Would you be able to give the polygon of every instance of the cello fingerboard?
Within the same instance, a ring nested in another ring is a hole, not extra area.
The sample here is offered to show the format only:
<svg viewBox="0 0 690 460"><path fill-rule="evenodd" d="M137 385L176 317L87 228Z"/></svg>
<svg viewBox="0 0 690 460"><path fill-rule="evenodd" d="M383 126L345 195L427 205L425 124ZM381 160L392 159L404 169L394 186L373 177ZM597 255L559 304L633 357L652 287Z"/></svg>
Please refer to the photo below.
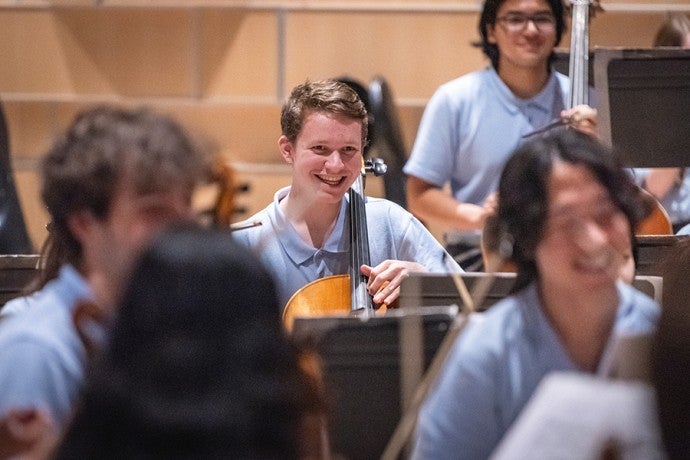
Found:
<svg viewBox="0 0 690 460"><path fill-rule="evenodd" d="M359 268L362 264L370 265L370 261L368 239L363 181L361 174L353 184L349 192L350 202L350 222L351 262L350 266L351 292L351 310L364 310L368 312L373 311L372 299L367 290L367 279L361 272Z"/></svg>

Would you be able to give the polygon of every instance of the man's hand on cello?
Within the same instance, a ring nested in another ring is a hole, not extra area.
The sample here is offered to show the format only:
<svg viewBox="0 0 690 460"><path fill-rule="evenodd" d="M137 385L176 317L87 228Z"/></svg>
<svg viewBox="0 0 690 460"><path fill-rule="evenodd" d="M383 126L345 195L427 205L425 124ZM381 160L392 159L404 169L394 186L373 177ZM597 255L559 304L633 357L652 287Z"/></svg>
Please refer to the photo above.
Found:
<svg viewBox="0 0 690 460"><path fill-rule="evenodd" d="M400 283L413 272L426 272L427 270L424 266L418 263L414 262L395 260L386 260L373 268L367 265L363 265L359 268L363 274L368 277L367 289L372 296L375 304L379 305L383 304L390 305L397 300L400 294Z"/></svg>

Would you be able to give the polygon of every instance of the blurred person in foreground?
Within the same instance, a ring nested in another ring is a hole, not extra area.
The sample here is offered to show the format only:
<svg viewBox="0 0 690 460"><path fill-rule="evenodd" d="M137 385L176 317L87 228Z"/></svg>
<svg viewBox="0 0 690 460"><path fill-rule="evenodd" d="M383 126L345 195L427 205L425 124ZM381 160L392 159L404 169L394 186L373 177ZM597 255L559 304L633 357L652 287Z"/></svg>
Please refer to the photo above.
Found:
<svg viewBox="0 0 690 460"><path fill-rule="evenodd" d="M252 254L237 244L228 232L184 226L165 233L145 252L135 268L122 300L105 346L90 371L82 400L58 451L57 458L250 458L272 459L322 458L320 422L323 405L322 390L314 361L287 338L282 327L273 279Z"/></svg>
<svg viewBox="0 0 690 460"><path fill-rule="evenodd" d="M590 136L569 128L563 128L524 144L508 161L499 183L498 220L499 236L513 245L512 259L517 266L517 278L513 294L495 305L485 313L476 315L455 344L442 372L419 415L413 458L487 458L513 423L544 376L552 371L571 371L587 373L607 373L606 364L619 334L651 332L654 328L660 310L653 300L620 280L621 268L631 256L632 230L646 211L639 190L607 149Z"/></svg>
<svg viewBox="0 0 690 460"><path fill-rule="evenodd" d="M111 316L135 258L152 238L173 222L190 220L194 217L191 201L195 186L206 175L206 156L181 126L171 119L146 109L124 109L100 105L80 113L49 150L41 165L42 199L51 217L50 230L53 243L64 252L58 260L63 260L56 277L34 294L14 301L15 311L0 323L0 418L5 418L12 410L44 410L59 432L69 420L83 381L88 355L82 332L75 325L75 317L81 302L88 302L97 306L101 316ZM92 339L98 341L103 331L97 326L87 329Z"/></svg>

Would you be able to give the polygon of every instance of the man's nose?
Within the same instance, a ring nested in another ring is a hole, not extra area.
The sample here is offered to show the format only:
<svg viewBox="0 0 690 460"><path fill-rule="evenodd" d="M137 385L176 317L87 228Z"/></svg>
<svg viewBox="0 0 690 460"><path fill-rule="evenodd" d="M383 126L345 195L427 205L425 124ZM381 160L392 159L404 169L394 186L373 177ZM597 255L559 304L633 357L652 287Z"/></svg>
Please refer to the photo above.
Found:
<svg viewBox="0 0 690 460"><path fill-rule="evenodd" d="M580 250L587 252L594 252L599 251L608 244L609 241L607 232L597 223L591 220L586 220L577 225L575 243Z"/></svg>
<svg viewBox="0 0 690 460"><path fill-rule="evenodd" d="M344 163L343 163L339 150L335 150L327 157L326 162L326 166L330 168L336 169L342 167Z"/></svg>
<svg viewBox="0 0 690 460"><path fill-rule="evenodd" d="M523 32L538 33L540 32L536 22L534 18L527 18L526 21L525 27L523 31Z"/></svg>

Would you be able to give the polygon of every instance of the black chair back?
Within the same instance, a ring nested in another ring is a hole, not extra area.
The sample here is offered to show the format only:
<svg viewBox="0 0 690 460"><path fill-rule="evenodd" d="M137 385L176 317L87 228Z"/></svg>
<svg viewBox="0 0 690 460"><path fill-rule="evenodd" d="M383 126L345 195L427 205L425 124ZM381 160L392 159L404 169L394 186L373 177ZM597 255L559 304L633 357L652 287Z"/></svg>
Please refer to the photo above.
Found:
<svg viewBox="0 0 690 460"><path fill-rule="evenodd" d="M371 106L370 112L373 119L373 137L375 141L372 146L376 151L378 157L383 159L388 168L387 173L383 176L386 198L406 208L405 182L406 178L402 170L407 158L407 153L392 93L386 80L380 76L376 76L369 85L369 102Z"/></svg>
<svg viewBox="0 0 690 460"><path fill-rule="evenodd" d="M11 165L9 147L9 136L3 107L0 102L0 254L33 254L33 249L27 231L24 219L18 199Z"/></svg>

